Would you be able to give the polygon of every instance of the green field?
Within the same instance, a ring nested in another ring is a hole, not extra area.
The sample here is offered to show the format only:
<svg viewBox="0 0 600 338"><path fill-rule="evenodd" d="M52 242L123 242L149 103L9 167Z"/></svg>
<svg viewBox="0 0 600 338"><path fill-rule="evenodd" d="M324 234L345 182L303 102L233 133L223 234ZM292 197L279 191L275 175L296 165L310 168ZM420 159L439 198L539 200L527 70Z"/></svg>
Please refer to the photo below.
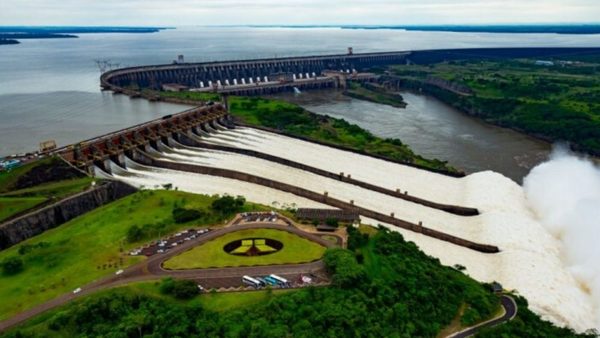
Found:
<svg viewBox="0 0 600 338"><path fill-rule="evenodd" d="M1 221L16 214L32 208L46 201L47 199L43 197L31 197L13 198L1 197L0 195L0 221Z"/></svg>
<svg viewBox="0 0 600 338"><path fill-rule="evenodd" d="M214 197L171 191L142 191L97 209L56 228L43 233L18 245L0 252L0 262L8 257L17 256L24 260L24 271L12 276L0 274L0 320L84 285L104 275L110 274L119 269L137 262L141 259L127 255L128 249L139 246L141 242L129 243L125 240L128 229L134 225L142 226L151 231L154 238L189 226L220 224L225 217L208 211L205 217L196 221L182 224L174 224L171 213L174 206L209 210ZM262 209L251 204L246 207L245 211ZM120 248L123 242L125 254L121 254Z"/></svg>
<svg viewBox="0 0 600 338"><path fill-rule="evenodd" d="M77 193L89 188L93 179L82 175L65 179L55 180L49 179L49 181L27 187L19 188L20 181L28 175L32 170L43 166L64 165L63 163L51 158L32 162L7 172L0 173L0 222L16 214L33 208L47 201L56 201Z"/></svg>
<svg viewBox="0 0 600 338"><path fill-rule="evenodd" d="M211 293L207 291L199 296L188 300L183 300L177 299L169 295L165 295L161 294L158 287L160 282L143 282L130 284L124 287L118 288L130 292L148 295L171 302L175 302L179 304L192 305L200 305L205 309L210 311L223 312L257 304L268 301L271 297L266 290L246 292ZM280 295L294 290L284 289L273 290L272 295Z"/></svg>
<svg viewBox="0 0 600 338"><path fill-rule="evenodd" d="M391 68L395 75L400 76L404 81L403 86L410 90L421 90L463 111L494 124L519 130L554 141L568 141L579 150L600 154L600 55L588 55L584 56L566 56L560 59L554 59L555 65L548 67L535 65L532 59L451 61L429 65L398 65ZM454 84L471 88L473 95L460 95L440 87L427 84L427 79L444 79ZM561 60L571 62L561 64Z"/></svg>
<svg viewBox="0 0 600 338"><path fill-rule="evenodd" d="M175 270L205 268L248 266L282 264L289 264L310 262L321 258L325 250L324 246L285 231L270 229L246 229L224 235L172 258L163 263L163 268ZM274 239L283 243L283 248L279 251L271 254L260 256L244 256L232 255L224 251L223 247L230 242L246 238L256 238L254 237Z"/></svg>

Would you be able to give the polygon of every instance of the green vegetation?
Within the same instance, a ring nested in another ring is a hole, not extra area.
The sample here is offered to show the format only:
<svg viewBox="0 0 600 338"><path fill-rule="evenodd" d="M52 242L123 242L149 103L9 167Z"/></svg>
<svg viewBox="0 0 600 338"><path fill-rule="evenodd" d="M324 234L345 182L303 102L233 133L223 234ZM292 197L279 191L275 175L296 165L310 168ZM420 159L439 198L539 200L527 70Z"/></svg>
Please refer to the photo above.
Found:
<svg viewBox="0 0 600 338"><path fill-rule="evenodd" d="M240 211L245 203L245 198L241 196L234 197L226 195L214 200L211 206L213 210L219 213L224 214L229 214L234 213Z"/></svg>
<svg viewBox="0 0 600 338"><path fill-rule="evenodd" d="M369 83L362 84L360 83L350 82L348 87L344 94L351 97L362 100L389 105L394 107L405 108L407 105L402 96L398 94L389 92L383 87L377 84Z"/></svg>
<svg viewBox="0 0 600 338"><path fill-rule="evenodd" d="M179 207L174 209L173 210L172 215L175 222L178 223L184 223L192 221L200 218L205 216L206 213L200 210L180 208Z"/></svg>
<svg viewBox="0 0 600 338"><path fill-rule="evenodd" d="M17 214L32 208L46 201L46 198L40 197L9 198L4 197L0 197L0 221L4 220Z"/></svg>
<svg viewBox="0 0 600 338"><path fill-rule="evenodd" d="M203 268L247 266L300 263L310 262L318 259L322 257L325 250L323 246L286 231L270 229L246 229L224 235L165 261L163 265L164 268L173 270ZM227 243L247 238L267 238L279 241L283 244L283 248L277 252L268 255L256 256L244 256L232 255L222 250Z"/></svg>
<svg viewBox="0 0 600 338"><path fill-rule="evenodd" d="M549 322L542 319L530 310L527 302L523 297L513 296L518 306L518 312L516 317L508 323L492 328L483 330L476 336L481 338L504 337L517 337L540 338L550 338L581 337L586 337L593 338L598 336L597 332L592 330L580 335L576 335L573 331L567 328L559 328L553 325Z"/></svg>
<svg viewBox="0 0 600 338"><path fill-rule="evenodd" d="M205 102L212 101L216 102L221 100L220 94L212 93L188 92L169 92L163 91L159 92L153 91L147 91L155 95L159 94L158 95L163 98L175 99L179 100L200 101Z"/></svg>
<svg viewBox="0 0 600 338"><path fill-rule="evenodd" d="M53 158L48 158L41 160L32 162L7 172L0 173L0 221L4 220L43 204L43 203L62 199L71 195L81 192L89 187L93 179L76 172L66 166L61 160Z"/></svg>
<svg viewBox="0 0 600 338"><path fill-rule="evenodd" d="M519 130L554 141L558 140L569 141L575 148L595 154L600 154L600 55L588 55L580 57L569 57L570 62L561 64L560 60L554 60L556 65L547 67L534 65L534 60L521 59L501 61L454 61L424 66L414 65L393 66L392 71L402 78L404 87L410 89L420 89L465 112L482 118L491 123ZM473 95L457 94L451 87L472 89ZM431 85L432 79L434 83L444 83L444 85Z"/></svg>
<svg viewBox="0 0 600 338"><path fill-rule="evenodd" d="M23 261L20 257L12 256L4 259L0 264L2 266L2 270L5 275L13 275L18 273L22 271L23 269Z"/></svg>
<svg viewBox="0 0 600 338"><path fill-rule="evenodd" d="M171 295L178 299L191 299L199 293L199 290L196 283L192 280L175 280L171 278L166 278L162 280L159 289L162 294Z"/></svg>
<svg viewBox="0 0 600 338"><path fill-rule="evenodd" d="M174 191L142 191L102 207L37 236L18 245L0 252L0 262L10 257L19 257L23 262L23 270L13 275L0 274L0 321L19 312L73 290L103 276L139 261L139 257L128 256L127 251L149 239L192 226L218 224L232 216L219 213L207 212L206 216L191 223L176 224L172 217L172 210L176 207L210 210L213 201L219 198ZM134 224L144 229L144 236L135 242L129 243L125 241L128 231ZM265 209L248 203L244 208L245 212Z"/></svg>
<svg viewBox="0 0 600 338"><path fill-rule="evenodd" d="M349 148L369 154L380 156L433 169L456 171L456 169L449 167L445 161L433 160L426 159L416 154L406 145L397 139L383 139L376 137L367 131L342 119L336 119L331 117L318 115L305 110L297 105L282 101L253 97L229 97L230 113L249 125L275 129L291 135ZM171 99L178 98L193 101L207 101L207 93L187 92L159 92L162 97Z"/></svg>
<svg viewBox="0 0 600 338"><path fill-rule="evenodd" d="M19 334L25 337L54 336L125 336L130 335L167 336L217 336L236 337L299 336L351 337L355 336L432 337L451 322L464 304L477 310L478 317L472 320L486 319L498 310L498 300L487 288L452 268L441 266L438 261L420 252L414 244L405 242L399 234L382 230L369 239L369 244L359 249L372 258L361 264L356 261L352 252L341 249L328 250L328 266L332 271L334 280L344 280L353 282L326 288L310 288L278 294L268 291L225 295L209 294L196 297L189 301L179 301L170 296L158 294L153 286L147 284L134 289L112 290L70 304L32 321L19 331L12 332L13 337ZM152 318L144 321L139 318Z"/></svg>

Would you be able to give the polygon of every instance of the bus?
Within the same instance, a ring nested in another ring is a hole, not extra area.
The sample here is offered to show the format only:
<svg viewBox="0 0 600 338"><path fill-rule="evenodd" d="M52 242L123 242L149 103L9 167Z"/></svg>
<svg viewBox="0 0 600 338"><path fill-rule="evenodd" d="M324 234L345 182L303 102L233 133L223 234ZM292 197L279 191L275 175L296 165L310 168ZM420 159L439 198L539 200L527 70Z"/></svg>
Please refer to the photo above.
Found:
<svg viewBox="0 0 600 338"><path fill-rule="evenodd" d="M243 284L251 286L255 288L260 288L261 286L261 282L249 276L246 275L242 277L242 280Z"/></svg>
<svg viewBox="0 0 600 338"><path fill-rule="evenodd" d="M267 276L263 278L269 285L274 286L278 285L279 283L278 281L269 276Z"/></svg>
<svg viewBox="0 0 600 338"><path fill-rule="evenodd" d="M270 277L278 282L278 283L284 285L282 286L287 286L289 285L288 280L279 276L272 274L268 276Z"/></svg>
<svg viewBox="0 0 600 338"><path fill-rule="evenodd" d="M267 282L266 280L261 277L257 277L254 279L257 279L261 284L261 286L266 287L268 283Z"/></svg>

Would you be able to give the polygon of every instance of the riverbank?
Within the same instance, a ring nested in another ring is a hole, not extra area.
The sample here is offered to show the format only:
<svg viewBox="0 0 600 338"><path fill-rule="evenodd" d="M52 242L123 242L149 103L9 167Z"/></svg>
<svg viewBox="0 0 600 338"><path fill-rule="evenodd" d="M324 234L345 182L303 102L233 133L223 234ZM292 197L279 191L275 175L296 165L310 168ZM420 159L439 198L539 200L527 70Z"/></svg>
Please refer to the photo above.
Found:
<svg viewBox="0 0 600 338"><path fill-rule="evenodd" d="M28 39L61 39L78 38L79 36L74 34L110 33L155 33L167 28L160 27L78 27L71 27L67 26L63 27L18 27L6 26L4 27L0 27L0 45L7 44L16 44L21 43L17 40ZM6 41L12 41L7 43Z"/></svg>
<svg viewBox="0 0 600 338"><path fill-rule="evenodd" d="M405 108L407 104L400 94L387 91L384 87L376 83L360 83L348 82L348 88L344 91L344 95L357 99L384 104L399 108Z"/></svg>
<svg viewBox="0 0 600 338"><path fill-rule="evenodd" d="M600 61L600 54L575 55L558 59L554 59L543 62L529 59L494 61L455 61L439 63L427 66L417 65L391 67L392 76L383 77L385 81L391 82L399 89L415 91L430 95L467 114L481 119L489 123L518 131L549 142L565 141L570 143L571 149L596 156L600 155L600 94L598 77ZM471 93L456 92L455 87L464 87L469 89Z"/></svg>

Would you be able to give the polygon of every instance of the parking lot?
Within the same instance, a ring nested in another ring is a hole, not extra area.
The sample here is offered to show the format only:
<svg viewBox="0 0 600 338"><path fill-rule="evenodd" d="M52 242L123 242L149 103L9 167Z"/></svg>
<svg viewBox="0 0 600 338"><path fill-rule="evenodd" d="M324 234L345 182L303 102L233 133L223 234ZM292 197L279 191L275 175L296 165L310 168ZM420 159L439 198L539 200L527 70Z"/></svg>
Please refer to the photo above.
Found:
<svg viewBox="0 0 600 338"><path fill-rule="evenodd" d="M184 243L184 242L192 240L204 235L211 231L211 229L188 229L179 232L173 235L151 243L141 247L131 250L129 254L133 256L140 255L149 257L158 254L165 253L169 251L173 248Z"/></svg>
<svg viewBox="0 0 600 338"><path fill-rule="evenodd" d="M247 212L239 214L238 218L234 221L232 225L235 225L249 223L274 223L279 224L292 225L287 218L279 216L275 211L271 211L269 212Z"/></svg>
<svg viewBox="0 0 600 338"><path fill-rule="evenodd" d="M288 280L287 285L277 284L269 285L268 281L264 286L256 287L245 284L241 277L230 277L205 279L201 278L194 280L207 291L214 289L220 292L227 291L248 291L265 289L268 286L273 289L296 288L306 287L312 285L316 286L320 285L329 284L329 280L324 272L317 272L319 273L295 274L280 274L278 275ZM249 276L260 281L266 281L265 279L269 275L262 275L258 276Z"/></svg>

